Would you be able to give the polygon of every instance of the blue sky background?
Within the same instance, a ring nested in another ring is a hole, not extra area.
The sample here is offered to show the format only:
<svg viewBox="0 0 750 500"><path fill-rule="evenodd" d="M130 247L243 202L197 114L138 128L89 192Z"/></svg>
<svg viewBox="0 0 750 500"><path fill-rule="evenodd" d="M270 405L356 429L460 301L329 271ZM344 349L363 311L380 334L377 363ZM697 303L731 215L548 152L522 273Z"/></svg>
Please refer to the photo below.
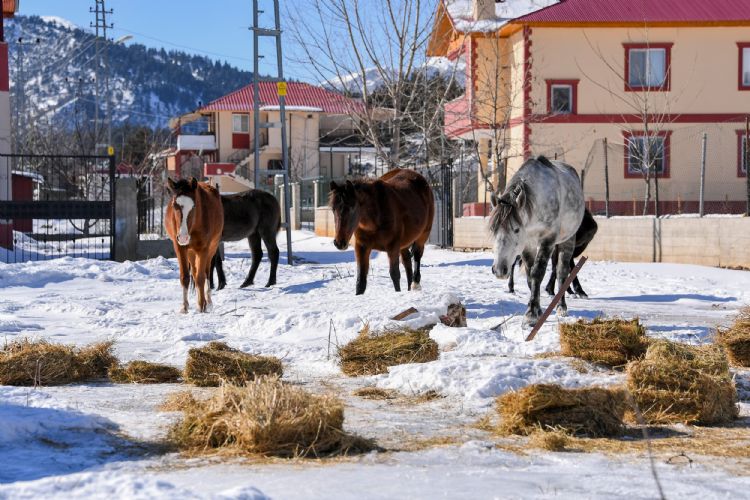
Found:
<svg viewBox="0 0 750 500"><path fill-rule="evenodd" d="M151 47L161 47L204 55L227 62L243 69L252 70L252 35L248 28L252 25L252 0L107 0L106 7L115 11L110 18L115 27L107 35L114 39L131 34L134 38L126 44L138 43ZM94 31L89 26L94 20L94 14L88 11L94 6L94 0L21 0L19 13L23 15L56 16L64 18L89 31ZM302 65L293 63L285 58L285 72L287 77L308 80L315 78ZM261 53L267 54L266 61L261 60L260 73L275 72L275 53L272 46L261 46ZM259 0L260 7L269 6L261 23L269 26L273 24L272 3L267 0ZM281 0L283 12L284 5L293 6L296 0ZM291 45L285 42L284 51Z"/></svg>

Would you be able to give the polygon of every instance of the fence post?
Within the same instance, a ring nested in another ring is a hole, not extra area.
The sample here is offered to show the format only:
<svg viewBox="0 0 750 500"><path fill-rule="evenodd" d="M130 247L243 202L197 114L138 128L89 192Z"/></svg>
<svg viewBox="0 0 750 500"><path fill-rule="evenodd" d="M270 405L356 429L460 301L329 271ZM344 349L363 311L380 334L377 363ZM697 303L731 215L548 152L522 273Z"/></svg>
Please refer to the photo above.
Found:
<svg viewBox="0 0 750 500"><path fill-rule="evenodd" d="M313 183L313 209L316 209L321 205L319 204L320 200L320 185L321 181L319 180L314 180Z"/></svg>
<svg viewBox="0 0 750 500"><path fill-rule="evenodd" d="M707 150L707 134L705 131L702 136L702 144L701 165L700 178L699 201L699 216L702 217L704 216L704 199L705 177L706 160Z"/></svg>
<svg viewBox="0 0 750 500"><path fill-rule="evenodd" d="M609 206L609 200L610 196L609 187L608 162L608 142L606 136L604 139L604 168L605 190L605 215L608 219L610 217Z"/></svg>
<svg viewBox="0 0 750 500"><path fill-rule="evenodd" d="M301 187L299 182L290 183L291 191L291 205L292 211L290 215L291 223L291 227L293 230L297 230L301 228Z"/></svg>

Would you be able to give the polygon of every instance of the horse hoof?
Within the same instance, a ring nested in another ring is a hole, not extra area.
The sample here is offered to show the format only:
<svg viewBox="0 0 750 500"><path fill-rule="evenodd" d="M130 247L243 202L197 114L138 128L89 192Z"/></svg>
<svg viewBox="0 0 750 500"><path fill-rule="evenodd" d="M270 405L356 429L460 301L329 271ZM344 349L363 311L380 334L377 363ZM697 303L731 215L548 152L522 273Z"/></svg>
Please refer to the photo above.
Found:
<svg viewBox="0 0 750 500"><path fill-rule="evenodd" d="M422 287L420 283L415 283L417 282L413 283L412 282L411 289L413 291L421 291L422 289Z"/></svg>
<svg viewBox="0 0 750 500"><path fill-rule="evenodd" d="M240 286L240 288L245 288L249 286L253 285L253 281L245 281L247 282L243 282Z"/></svg>
<svg viewBox="0 0 750 500"><path fill-rule="evenodd" d="M276 281L270 281L264 286L267 288L269 288L275 285L276 285Z"/></svg>
<svg viewBox="0 0 750 500"><path fill-rule="evenodd" d="M227 283L221 283L217 286L216 291L219 291L225 288L226 284Z"/></svg>
<svg viewBox="0 0 750 500"><path fill-rule="evenodd" d="M566 307L559 305L558 306L556 309L557 315L561 317L567 317L568 315L567 307Z"/></svg>

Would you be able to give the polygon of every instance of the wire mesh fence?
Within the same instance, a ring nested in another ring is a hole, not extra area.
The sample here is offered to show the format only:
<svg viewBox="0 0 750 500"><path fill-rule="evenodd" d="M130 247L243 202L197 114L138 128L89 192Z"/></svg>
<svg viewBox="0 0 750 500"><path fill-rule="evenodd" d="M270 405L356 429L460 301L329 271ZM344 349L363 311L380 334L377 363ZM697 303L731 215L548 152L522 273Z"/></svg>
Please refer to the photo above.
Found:
<svg viewBox="0 0 750 500"><path fill-rule="evenodd" d="M644 134L624 134L618 141L597 138L592 141L585 164L581 173L587 207L594 214L609 215L739 214L746 214L750 197L750 186L747 180L748 149L744 124L728 123L724 124L671 126L669 130L654 131L648 139Z"/></svg>

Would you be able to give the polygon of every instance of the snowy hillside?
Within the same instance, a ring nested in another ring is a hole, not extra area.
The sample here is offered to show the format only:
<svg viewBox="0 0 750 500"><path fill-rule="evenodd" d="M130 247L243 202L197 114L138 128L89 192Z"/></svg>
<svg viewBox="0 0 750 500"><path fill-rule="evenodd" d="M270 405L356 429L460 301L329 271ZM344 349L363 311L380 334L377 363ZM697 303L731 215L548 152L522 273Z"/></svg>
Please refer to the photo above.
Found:
<svg viewBox="0 0 750 500"><path fill-rule="evenodd" d="M67 20L57 17L19 16L6 22L6 38L9 42L11 83L11 94L15 103L19 82L25 90L24 110L28 121L39 118L60 119L69 124L73 122L76 113L92 115L95 107L94 86L96 43L90 29L82 30ZM126 45L114 44L109 47L111 73L110 82L113 98L113 121L115 125L126 122L164 128L170 118L196 108L199 102L207 102L246 84L251 80L251 74L211 59L182 52L150 49L136 43ZM20 48L18 38L24 39Z"/></svg>

